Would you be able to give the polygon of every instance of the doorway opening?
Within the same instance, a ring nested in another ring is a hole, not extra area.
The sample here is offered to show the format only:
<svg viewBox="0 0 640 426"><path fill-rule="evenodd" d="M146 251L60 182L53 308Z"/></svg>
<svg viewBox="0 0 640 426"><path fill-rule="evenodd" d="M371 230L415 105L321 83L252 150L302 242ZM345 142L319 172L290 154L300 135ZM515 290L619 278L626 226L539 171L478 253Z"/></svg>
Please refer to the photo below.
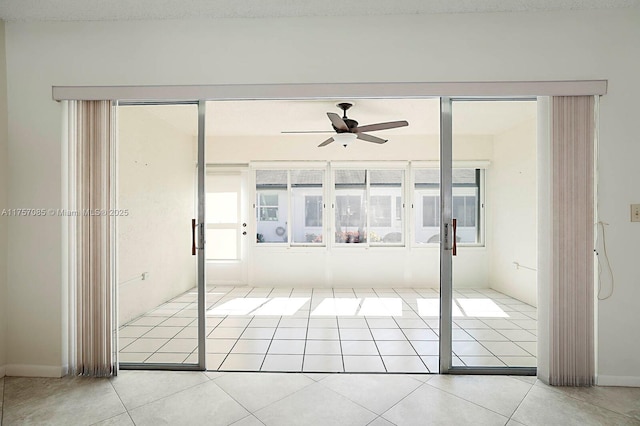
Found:
<svg viewBox="0 0 640 426"><path fill-rule="evenodd" d="M205 202L206 316L205 335L206 369L230 371L374 372L433 373L440 372L440 243L442 239L441 99L359 99L348 113L363 124L407 119L409 126L375 133L389 141L380 145L357 140L345 147L335 144L317 147L335 132L326 116L343 100L267 101L213 101L206 104ZM453 216L457 219L456 256L452 261L451 365L478 368L536 367L536 101L485 101L454 101L452 111L451 199ZM125 106L120 112L119 186L133 205L160 206L162 197L173 198L165 186L177 184L170 163L179 159L166 148L182 139L181 153L189 165L189 179L185 178L185 210L179 221L185 242L162 242L158 238L141 250L139 232L164 233L160 224L152 229L135 225L140 211L120 220L120 310L129 303L145 309L119 318L120 363L157 365L198 363L197 281L163 294L152 278L169 278L163 271L142 266L141 259L155 249L166 254L172 247L190 255L191 235L183 225L193 217L198 198L196 179L198 120L175 106L139 106L147 121L128 119ZM132 171L148 171L160 153L169 156L163 171L142 180ZM148 151L135 146L154 130L160 133ZM196 277L196 258L185 255L184 274Z"/></svg>

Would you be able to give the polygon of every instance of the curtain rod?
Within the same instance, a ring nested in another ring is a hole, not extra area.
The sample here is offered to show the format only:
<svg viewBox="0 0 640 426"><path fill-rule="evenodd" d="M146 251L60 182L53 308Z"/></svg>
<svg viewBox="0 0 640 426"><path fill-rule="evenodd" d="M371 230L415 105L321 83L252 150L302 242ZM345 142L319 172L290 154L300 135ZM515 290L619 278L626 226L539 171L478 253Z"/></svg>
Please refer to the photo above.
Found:
<svg viewBox="0 0 640 426"><path fill-rule="evenodd" d="M402 83L328 83L306 84L240 84L218 85L165 85L143 86L52 86L52 100L116 100L129 102L210 100L214 101L237 100L357 99L404 98L424 98L444 96L455 97L512 97L603 95L607 93L607 80L574 80L570 81L504 81L482 82L424 82Z"/></svg>

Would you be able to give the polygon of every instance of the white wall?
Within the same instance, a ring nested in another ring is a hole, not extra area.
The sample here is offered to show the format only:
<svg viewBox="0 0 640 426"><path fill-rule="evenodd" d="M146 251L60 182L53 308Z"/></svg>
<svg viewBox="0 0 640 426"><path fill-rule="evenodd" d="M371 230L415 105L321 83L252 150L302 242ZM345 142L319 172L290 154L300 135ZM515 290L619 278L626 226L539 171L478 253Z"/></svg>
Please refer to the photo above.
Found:
<svg viewBox="0 0 640 426"><path fill-rule="evenodd" d="M492 222L488 227L490 234L486 237L491 250L490 280L491 287L536 307L537 305L537 273L529 268L537 269L537 187L536 120L531 120L499 134L494 137L492 166L487 175L487 219ZM525 268L518 268L513 262L517 262ZM537 108L533 103L532 108Z"/></svg>
<svg viewBox="0 0 640 426"><path fill-rule="evenodd" d="M352 82L472 81L609 79L609 89L601 104L599 197L601 218L609 223L607 242L617 281L615 295L599 304L599 373L613 382L624 379L640 385L640 341L627 338L637 333L640 265L636 260L640 238L640 225L629 222L629 203L637 202L640 171L636 166L640 145L637 141L637 101L640 95L637 71L640 67L640 9L444 15L395 17L267 19L205 21L46 23L13 22L6 25L9 121L9 204L14 207L61 205L61 106L51 100L51 85L81 85ZM47 218L12 221L8 239L11 251L8 255L8 363L60 367L62 360L62 319L61 298L65 284L61 280L61 221ZM346 46L357 53L357 60L345 59L336 67L335 46Z"/></svg>
<svg viewBox="0 0 640 426"><path fill-rule="evenodd" d="M6 92L7 88L6 71L5 36L5 26L3 21L0 21L0 213L3 209L8 208L8 175L7 170L8 166L7 113L7 97ZM6 216L0 216L0 377L4 377L4 369L6 358L6 330L7 326L6 309L7 298L6 294L7 280L7 234L8 220Z"/></svg>
<svg viewBox="0 0 640 426"><path fill-rule="evenodd" d="M194 149L195 141L192 136L185 135L152 114L153 107L125 106L118 109L119 137L118 144L118 209L127 210L128 216L119 217L118 233L119 323L123 324L187 290L196 286L196 257L191 255L191 240L190 221L194 217L195 195L195 172L196 158ZM193 109L193 124L197 123L197 109L192 106L184 106ZM145 281L139 278L144 272L149 274Z"/></svg>

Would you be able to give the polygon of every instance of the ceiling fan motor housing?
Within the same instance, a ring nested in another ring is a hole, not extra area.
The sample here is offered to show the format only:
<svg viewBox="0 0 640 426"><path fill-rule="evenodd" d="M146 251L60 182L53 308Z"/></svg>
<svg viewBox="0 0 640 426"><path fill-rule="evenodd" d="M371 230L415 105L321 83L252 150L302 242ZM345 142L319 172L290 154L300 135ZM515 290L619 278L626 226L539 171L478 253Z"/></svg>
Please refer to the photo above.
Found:
<svg viewBox="0 0 640 426"><path fill-rule="evenodd" d="M345 102L337 104L338 108L343 109L343 118L344 123L348 126L349 131L339 129L334 126L332 126L337 133L352 133L354 129L358 127L358 121L348 118L346 113L354 104Z"/></svg>
<svg viewBox="0 0 640 426"><path fill-rule="evenodd" d="M358 121L347 118L343 118L343 120L347 126L349 130L348 131L336 128L335 126L332 126L336 132L337 133L352 133L353 129L357 128L358 124Z"/></svg>

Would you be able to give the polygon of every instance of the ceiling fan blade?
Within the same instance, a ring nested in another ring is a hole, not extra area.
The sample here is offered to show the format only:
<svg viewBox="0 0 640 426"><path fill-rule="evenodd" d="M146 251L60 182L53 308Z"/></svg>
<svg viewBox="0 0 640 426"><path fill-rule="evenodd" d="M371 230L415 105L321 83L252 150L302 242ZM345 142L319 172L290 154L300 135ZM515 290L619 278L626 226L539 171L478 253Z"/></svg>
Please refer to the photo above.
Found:
<svg viewBox="0 0 640 426"><path fill-rule="evenodd" d="M383 139L370 135L362 133L357 133L357 138L365 141L379 144L383 144L387 142L387 140Z"/></svg>
<svg viewBox="0 0 640 426"><path fill-rule="evenodd" d="M326 140L320 144L319 143L318 147L322 147L327 145L333 142L335 138L331 137L330 138Z"/></svg>
<svg viewBox="0 0 640 426"><path fill-rule="evenodd" d="M344 131L349 131L349 129L347 125L344 121L338 114L330 112L328 112L327 115L336 129Z"/></svg>
<svg viewBox="0 0 640 426"><path fill-rule="evenodd" d="M408 122L403 120L403 121L386 122L362 126L360 126L355 130L358 132L365 132L382 130L408 126Z"/></svg>

